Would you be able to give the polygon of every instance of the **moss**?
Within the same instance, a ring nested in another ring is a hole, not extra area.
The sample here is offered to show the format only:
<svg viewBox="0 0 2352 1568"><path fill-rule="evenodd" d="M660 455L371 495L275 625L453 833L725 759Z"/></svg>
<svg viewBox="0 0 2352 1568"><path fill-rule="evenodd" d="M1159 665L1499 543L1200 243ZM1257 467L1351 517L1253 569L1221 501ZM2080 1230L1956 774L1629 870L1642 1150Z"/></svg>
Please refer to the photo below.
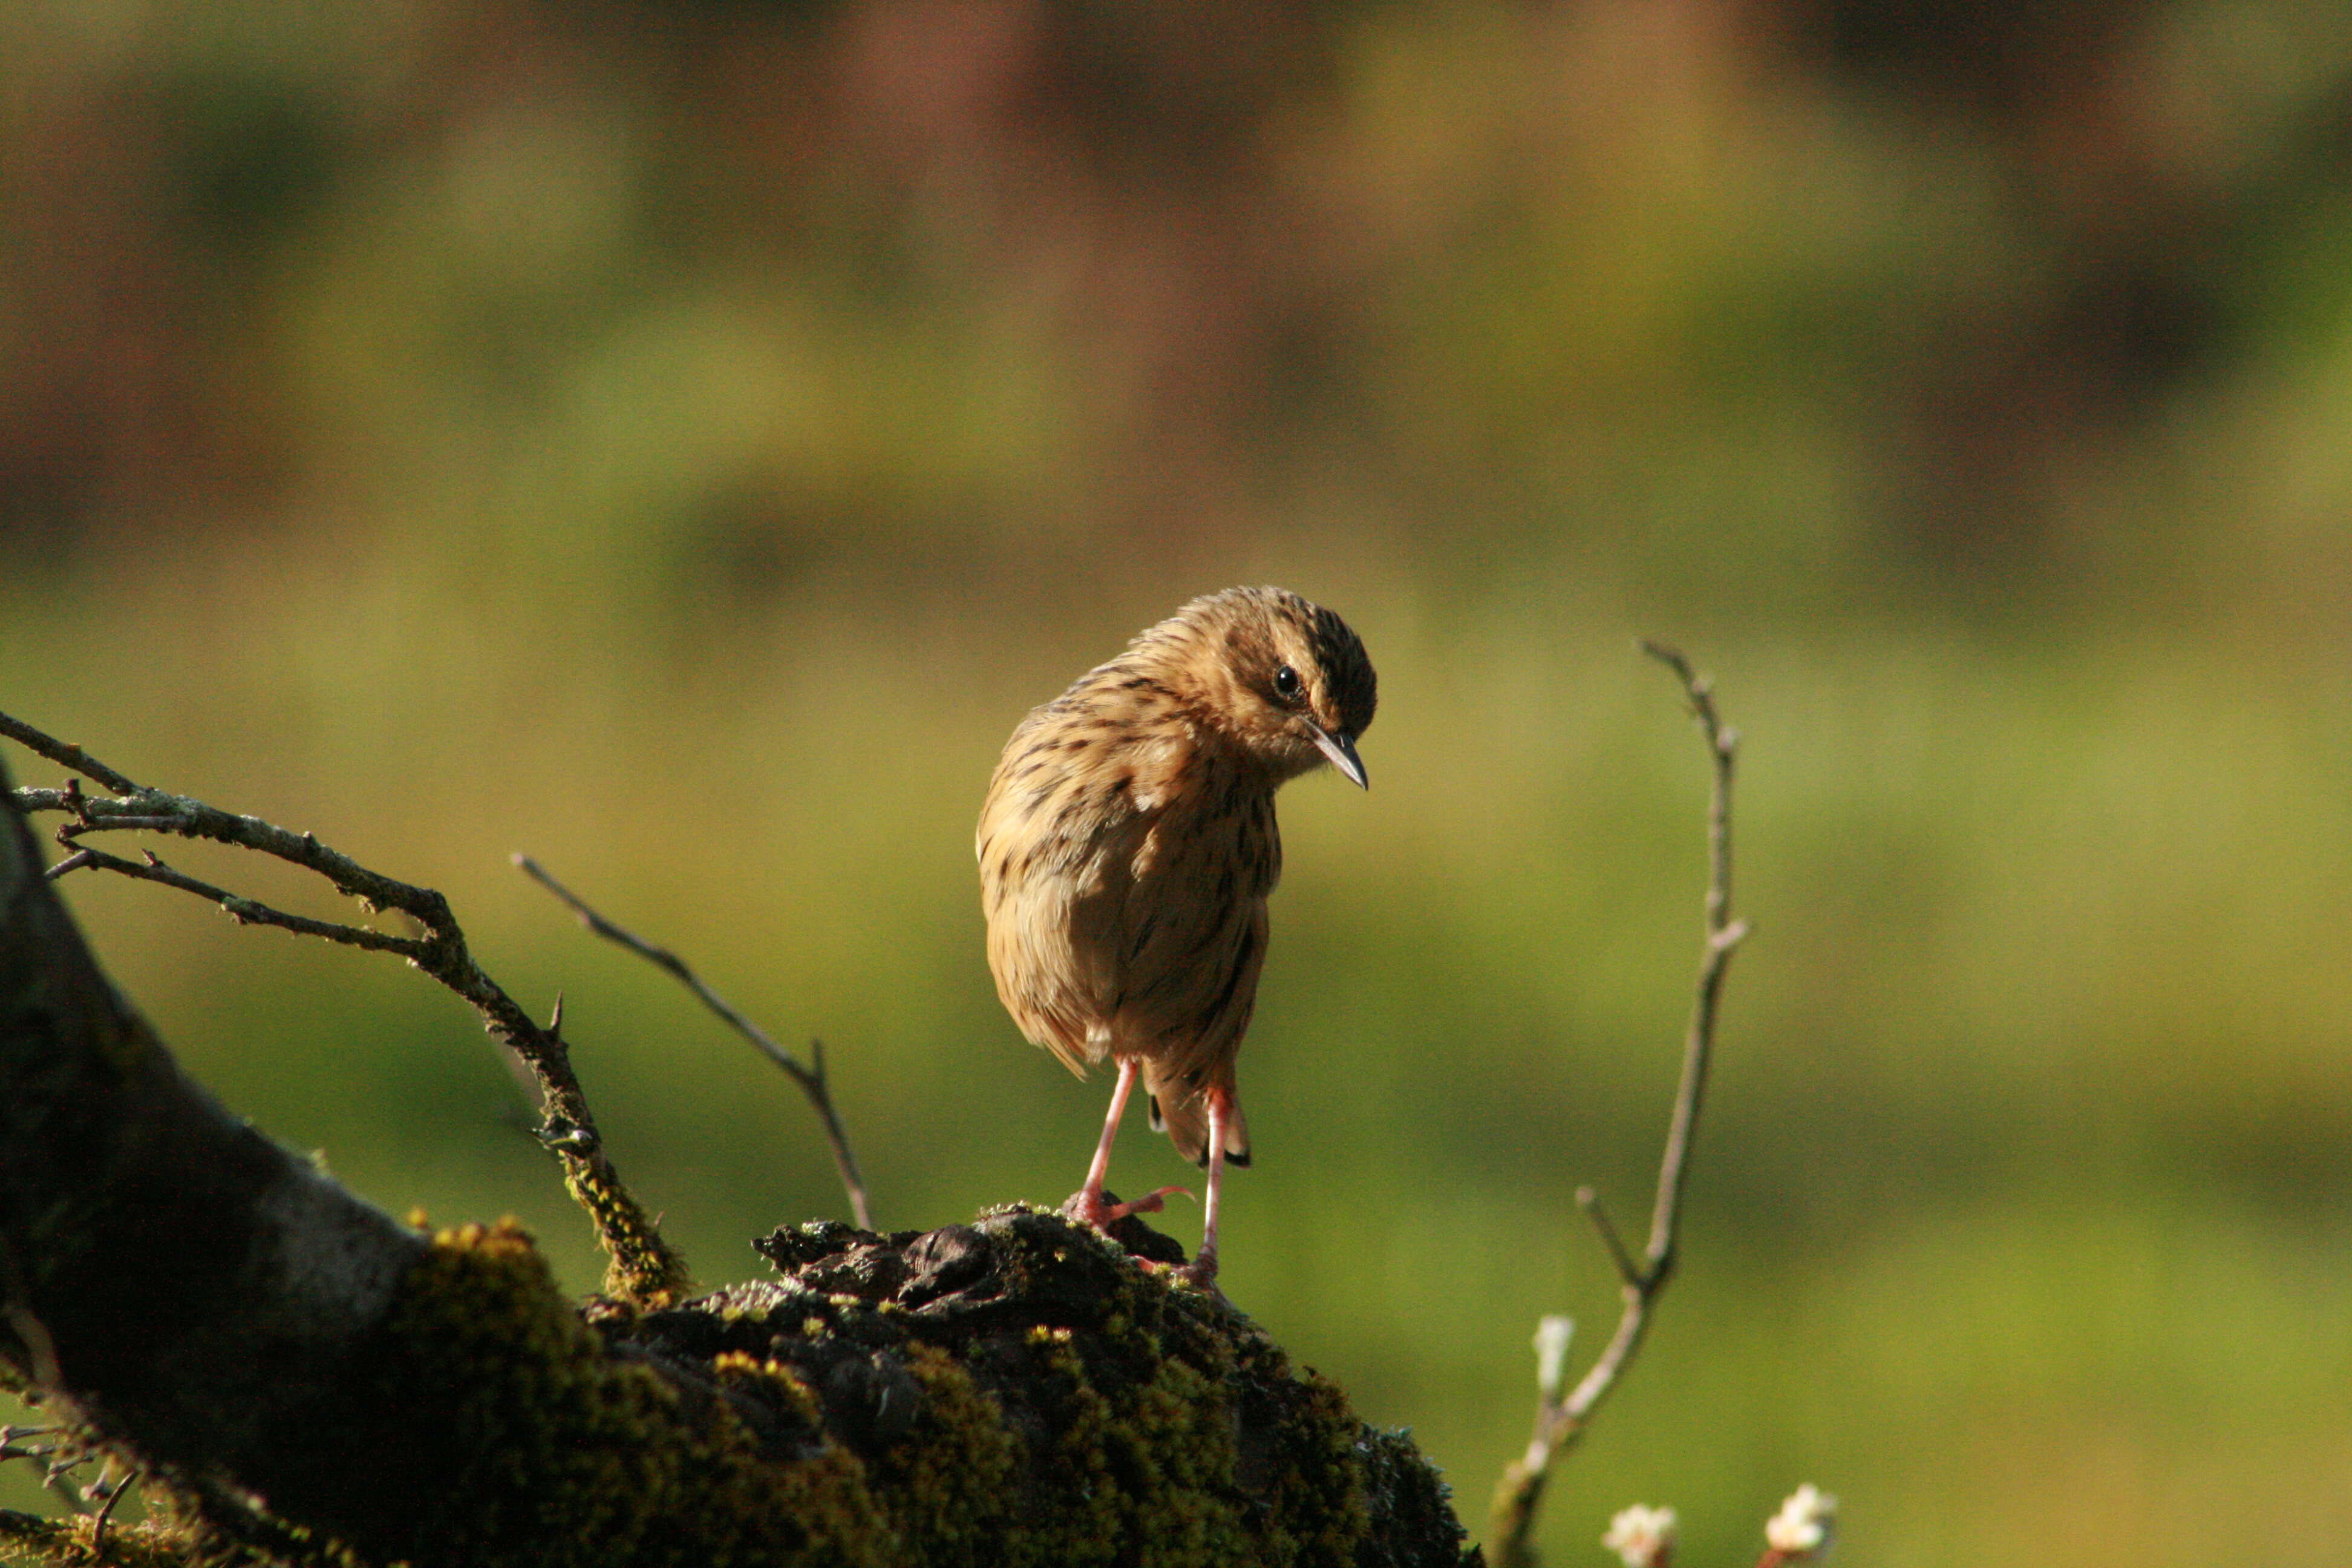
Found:
<svg viewBox="0 0 2352 1568"><path fill-rule="evenodd" d="M378 1398L425 1403L446 1431L444 1473L430 1478L439 1503L419 1517L370 1521L385 1556L478 1564L818 1563L881 1563L895 1560L887 1520L873 1504L857 1461L831 1445L783 1464L769 1460L757 1436L716 1393L702 1397L641 1360L612 1356L603 1336L567 1311L541 1259L517 1226L445 1230L405 1282L380 1340L385 1349L372 1370Z"/></svg>
<svg viewBox="0 0 2352 1568"><path fill-rule="evenodd" d="M935 1568L1003 1562L1003 1540L1013 1524L1011 1483L1024 1456L998 1403L942 1350L916 1345L908 1355L908 1367L919 1392L918 1412L906 1435L873 1462L868 1474L877 1496L887 1500L908 1562Z"/></svg>
<svg viewBox="0 0 2352 1568"><path fill-rule="evenodd" d="M47 1568L103 1563L122 1564L126 1568L174 1568L184 1560L184 1541L174 1532L158 1540L159 1532L143 1526L109 1531L104 1558L94 1558L90 1551L93 1524L86 1516L55 1521L10 1510L0 1510L0 1564L24 1564Z"/></svg>
<svg viewBox="0 0 2352 1568"><path fill-rule="evenodd" d="M672 1305L692 1288L685 1260L669 1245L602 1154L583 1156L566 1152L562 1156L567 1190L590 1214L609 1259L604 1287L608 1295L633 1307L656 1309Z"/></svg>
<svg viewBox="0 0 2352 1568"><path fill-rule="evenodd" d="M170 1498L150 1496L150 1506L158 1508L158 1517L134 1522L111 1521L97 1552L96 1521L89 1514L51 1519L0 1509L0 1563L34 1568L276 1568L280 1563L302 1568L353 1568L349 1557L325 1552L281 1529L274 1531L285 1552L269 1554L247 1542L205 1531L180 1513Z"/></svg>
<svg viewBox="0 0 2352 1568"><path fill-rule="evenodd" d="M353 1373L350 1399L320 1419L317 1445L337 1459L272 1494L273 1507L373 1561L561 1568L566 1564L824 1564L830 1568L1259 1564L1286 1568L1460 1563L1462 1538L1435 1477L1407 1443L1359 1424L1339 1392L1289 1359L1230 1304L1142 1267L1102 1237L1046 1214L1017 1209L931 1234L883 1237L836 1226L776 1242L785 1275L655 1312L596 1302L585 1319L563 1302L528 1237L511 1224L439 1232ZM347 1476L355 1451L378 1483L354 1498ZM153 1563L200 1562L158 1536ZM64 1561L54 1531L30 1561Z"/></svg>
<svg viewBox="0 0 2352 1568"><path fill-rule="evenodd" d="M1336 1387L1295 1367L1275 1343L1223 1300L1144 1267L1099 1234L1039 1211L1013 1207L929 1235L876 1236L833 1225L780 1232L760 1244L784 1279L726 1289L674 1313L646 1315L629 1333L672 1354L714 1357L739 1344L791 1363L824 1404L825 1430L865 1458L873 1488L914 1562L1102 1564L1457 1563L1462 1541L1436 1478L1409 1445L1363 1427ZM1381 1540L1382 1521L1407 1521L1402 1538ZM889 1416L911 1394L912 1418ZM1402 1507L1381 1489L1419 1500Z"/></svg>

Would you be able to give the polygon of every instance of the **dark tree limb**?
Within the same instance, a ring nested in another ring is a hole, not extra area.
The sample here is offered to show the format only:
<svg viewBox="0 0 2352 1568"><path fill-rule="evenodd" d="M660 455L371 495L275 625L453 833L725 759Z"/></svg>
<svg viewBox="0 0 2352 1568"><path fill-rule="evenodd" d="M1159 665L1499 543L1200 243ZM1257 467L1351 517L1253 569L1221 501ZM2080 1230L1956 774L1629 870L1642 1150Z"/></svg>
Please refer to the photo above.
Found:
<svg viewBox="0 0 2352 1568"><path fill-rule="evenodd" d="M542 1101L539 1138L562 1163L569 1193L588 1211L608 1259L605 1289L619 1300L649 1306L678 1300L689 1284L686 1266L621 1179L606 1153L563 1039L553 1026L541 1027L478 966L443 894L383 875L303 835L131 781L76 746L57 741L23 721L0 712L0 733L108 788L113 798L86 796L75 779L60 789L23 788L12 792L18 812L67 814L57 840L69 851L49 875L87 868L163 883L214 902L235 919L400 956L472 1005L492 1036L531 1070ZM286 913L176 872L150 853L142 864L79 843L89 834L121 830L165 831L268 854L315 873L371 912L394 909L415 921L425 934L412 937Z"/></svg>
<svg viewBox="0 0 2352 1568"><path fill-rule="evenodd" d="M1532 1568L1537 1561L1531 1537L1551 1460L1575 1444L1637 1352L1676 1260L1676 1232L1688 1166L1708 1073L1721 990L1729 960L1749 928L1731 916L1731 799L1738 735L1719 720L1709 682L1696 675L1679 650L1645 641L1643 649L1675 673L1707 747L1714 773L1708 816L1709 873L1705 902L1705 940L1679 1082L1662 1159L1647 1244L1638 1258L1629 1251L1591 1187L1579 1189L1578 1203L1591 1221L1620 1278L1621 1314L1612 1338L1581 1380L1565 1394L1556 1356L1539 1373L1539 1403L1533 1434L1524 1456L1507 1468L1493 1502L1488 1539L1494 1568Z"/></svg>
<svg viewBox="0 0 2352 1568"><path fill-rule="evenodd" d="M401 1278L425 1251L425 1241L348 1195L233 1116L182 1075L143 1021L114 994L43 877L38 854L16 811L0 812L0 1368L13 1383L110 1433L133 1433L159 1462L274 1478L270 1459L393 1300Z"/></svg>
<svg viewBox="0 0 2352 1568"><path fill-rule="evenodd" d="M849 1140L831 1096L822 1040L813 1041L810 1062L803 1063L712 990L674 952L649 942L611 921L574 894L530 856L516 854L511 861L573 911L586 930L645 958L679 981L710 1010L784 1072L803 1092L820 1119L857 1227L871 1228L868 1197Z"/></svg>

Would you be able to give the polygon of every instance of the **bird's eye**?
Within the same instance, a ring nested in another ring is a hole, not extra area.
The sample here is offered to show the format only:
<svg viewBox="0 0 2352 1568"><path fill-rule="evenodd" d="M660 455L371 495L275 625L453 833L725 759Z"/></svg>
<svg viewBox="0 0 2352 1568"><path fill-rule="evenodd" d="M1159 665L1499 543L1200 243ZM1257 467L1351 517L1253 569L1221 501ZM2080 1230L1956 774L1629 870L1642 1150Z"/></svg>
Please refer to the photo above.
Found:
<svg viewBox="0 0 2352 1568"><path fill-rule="evenodd" d="M1286 700L1297 698L1300 689L1300 681L1297 673L1291 666L1285 664L1278 668L1274 678L1275 688L1278 695Z"/></svg>

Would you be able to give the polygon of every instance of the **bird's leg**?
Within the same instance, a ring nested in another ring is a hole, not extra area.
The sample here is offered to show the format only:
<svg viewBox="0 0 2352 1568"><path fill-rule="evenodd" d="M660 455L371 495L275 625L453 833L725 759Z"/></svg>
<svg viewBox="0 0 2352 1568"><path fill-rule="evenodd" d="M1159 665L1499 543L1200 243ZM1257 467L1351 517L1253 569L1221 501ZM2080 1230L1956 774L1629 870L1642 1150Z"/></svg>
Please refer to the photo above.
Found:
<svg viewBox="0 0 2352 1568"><path fill-rule="evenodd" d="M1222 1184L1225 1163L1224 1132L1232 1090L1223 1087L1213 1087L1207 1092L1208 1136L1208 1162L1204 1202L1203 1237L1195 1259L1183 1270L1184 1277L1193 1284L1213 1289L1218 1268L1217 1237Z"/></svg>
<svg viewBox="0 0 2352 1568"><path fill-rule="evenodd" d="M1064 1210L1080 1223L1103 1227L1132 1214L1160 1212L1164 1206L1165 1195L1185 1190L1177 1186L1164 1187L1142 1198L1115 1205L1106 1202L1104 1189L1109 1159L1129 1096L1140 1073L1140 1059L1125 1057L1118 1061L1118 1072L1101 1137L1081 1191L1066 1203Z"/></svg>

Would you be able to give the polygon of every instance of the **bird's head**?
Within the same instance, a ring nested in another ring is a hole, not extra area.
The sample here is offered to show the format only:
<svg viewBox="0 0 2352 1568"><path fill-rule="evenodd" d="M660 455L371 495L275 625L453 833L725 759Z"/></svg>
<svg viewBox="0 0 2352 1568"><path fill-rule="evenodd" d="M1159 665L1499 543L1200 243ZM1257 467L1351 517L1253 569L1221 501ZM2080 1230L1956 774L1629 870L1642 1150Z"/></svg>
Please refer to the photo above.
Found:
<svg viewBox="0 0 2352 1568"><path fill-rule="evenodd" d="M1244 586L1195 599L1139 639L1139 646L1158 643L1171 679L1204 717L1281 777L1294 776L1327 761L1360 787L1369 782L1355 746L1378 706L1375 672L1360 638L1339 616L1284 589Z"/></svg>

